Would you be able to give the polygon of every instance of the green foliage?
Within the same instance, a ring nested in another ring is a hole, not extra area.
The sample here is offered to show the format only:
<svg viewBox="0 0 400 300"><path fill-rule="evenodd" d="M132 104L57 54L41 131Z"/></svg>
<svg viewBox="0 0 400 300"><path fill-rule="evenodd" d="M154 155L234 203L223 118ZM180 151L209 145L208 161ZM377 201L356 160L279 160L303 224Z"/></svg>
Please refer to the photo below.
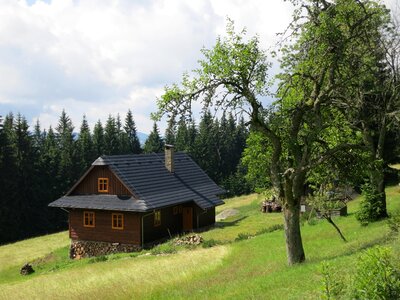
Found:
<svg viewBox="0 0 400 300"><path fill-rule="evenodd" d="M237 237L236 236L235 241L240 241L249 239L253 237L254 236L249 233L239 233Z"/></svg>
<svg viewBox="0 0 400 300"><path fill-rule="evenodd" d="M164 147L164 143L161 137L160 136L157 124L154 122L152 131L148 137L144 145L144 152L147 153L158 153L162 152Z"/></svg>
<svg viewBox="0 0 400 300"><path fill-rule="evenodd" d="M322 284L321 288L322 292L321 298L329 300L334 299L339 299L343 294L345 286L343 281L343 277L341 275L332 265L327 262L323 262L321 265L321 269L320 272L322 276Z"/></svg>
<svg viewBox="0 0 400 300"><path fill-rule="evenodd" d="M270 173L270 166L271 154L272 150L267 138L260 133L253 130L249 135L247 139L247 146L244 150L242 158L242 164L246 167L248 171L246 175L246 179L249 183L251 185L258 188L268 188L271 186Z"/></svg>
<svg viewBox="0 0 400 300"><path fill-rule="evenodd" d="M400 272L399 265L394 263L394 260L390 248L378 246L367 250L359 257L357 264L357 268L351 288L351 299L400 299Z"/></svg>
<svg viewBox="0 0 400 300"><path fill-rule="evenodd" d="M202 244L203 249L204 248L208 248L216 246L220 244L220 242L214 239L210 239L208 240L204 240Z"/></svg>
<svg viewBox="0 0 400 300"><path fill-rule="evenodd" d="M108 257L104 255L102 255L100 256L94 257L89 259L88 262L88 263L92 264L91 263L103 262L108 260Z"/></svg>
<svg viewBox="0 0 400 300"><path fill-rule="evenodd" d="M381 204L378 200L381 195L377 194L375 188L371 184L367 183L363 185L363 198L360 204L360 209L357 211L356 216L357 220L363 225L365 226L372 222L380 219L381 215L381 208L382 210Z"/></svg>
<svg viewBox="0 0 400 300"><path fill-rule="evenodd" d="M255 234L257 237L257 235L261 235L267 233L269 233L280 230L283 230L284 228L283 224L275 224L273 225L262 229L257 231Z"/></svg>
<svg viewBox="0 0 400 300"><path fill-rule="evenodd" d="M400 231L400 211L395 211L394 213L390 214L390 216L387 221L389 227L391 232L395 235L397 235Z"/></svg>
<svg viewBox="0 0 400 300"><path fill-rule="evenodd" d="M170 242L166 243L160 244L152 248L150 252L152 255L171 254L176 253L177 251L177 246L172 243L173 242Z"/></svg>
<svg viewBox="0 0 400 300"><path fill-rule="evenodd" d="M124 129L126 133L128 141L129 152L135 154L140 154L142 151L139 139L137 135L136 125L134 120L133 117L131 110L128 110L128 112L125 119L125 124Z"/></svg>

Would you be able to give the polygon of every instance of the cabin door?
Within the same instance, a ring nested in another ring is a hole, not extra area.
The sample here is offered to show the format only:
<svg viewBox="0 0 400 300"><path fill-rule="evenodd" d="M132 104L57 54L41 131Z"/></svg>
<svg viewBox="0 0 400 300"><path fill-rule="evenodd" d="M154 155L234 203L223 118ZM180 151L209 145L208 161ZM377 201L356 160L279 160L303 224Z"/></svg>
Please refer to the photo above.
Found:
<svg viewBox="0 0 400 300"><path fill-rule="evenodd" d="M193 229L193 208L191 207L183 207L182 213L183 217L183 230L186 231L192 231Z"/></svg>

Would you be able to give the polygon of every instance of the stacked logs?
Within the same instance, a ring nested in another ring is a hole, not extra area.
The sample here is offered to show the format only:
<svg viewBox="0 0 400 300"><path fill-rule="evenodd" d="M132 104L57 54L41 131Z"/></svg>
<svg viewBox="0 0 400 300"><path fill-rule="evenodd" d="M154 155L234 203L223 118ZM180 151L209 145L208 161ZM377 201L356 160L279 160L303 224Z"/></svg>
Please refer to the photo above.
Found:
<svg viewBox="0 0 400 300"><path fill-rule="evenodd" d="M185 237L177 238L175 241L175 245L179 246L180 245L198 245L202 243L203 242L203 238L200 235L196 234L192 234L194 235L183 236Z"/></svg>
<svg viewBox="0 0 400 300"><path fill-rule="evenodd" d="M282 206L273 199L271 200L266 200L262 202L261 210L263 213L272 212L281 212L282 210Z"/></svg>
<svg viewBox="0 0 400 300"><path fill-rule="evenodd" d="M32 266L28 263L26 264L21 268L20 273L22 275L28 275L34 273L34 270Z"/></svg>
<svg viewBox="0 0 400 300"><path fill-rule="evenodd" d="M139 251L140 247L135 245L115 243L102 242L88 241L72 241L70 248L70 258L75 259L79 259L84 257L88 257L105 255L122 252L130 252Z"/></svg>

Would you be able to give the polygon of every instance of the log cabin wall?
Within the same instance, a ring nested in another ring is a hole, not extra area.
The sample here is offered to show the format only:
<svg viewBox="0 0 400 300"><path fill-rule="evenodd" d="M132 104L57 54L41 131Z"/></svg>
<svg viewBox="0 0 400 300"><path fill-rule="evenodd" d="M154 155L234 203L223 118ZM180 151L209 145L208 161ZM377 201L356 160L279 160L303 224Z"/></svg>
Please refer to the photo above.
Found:
<svg viewBox="0 0 400 300"><path fill-rule="evenodd" d="M86 176L72 192L71 195L81 195L100 194L125 195L132 195L128 190L114 174L109 168L108 166L95 166ZM100 193L98 191L98 178L109 178L109 183L108 192L104 192Z"/></svg>
<svg viewBox="0 0 400 300"><path fill-rule="evenodd" d="M210 208L205 211L199 207L197 205L196 207L196 213L198 220L198 228L209 226L214 224L215 222L215 207Z"/></svg>
<svg viewBox="0 0 400 300"><path fill-rule="evenodd" d="M118 212L98 210L88 210L74 209L69 211L69 216L70 238L73 240L96 241L130 244L141 246L141 216L139 213L125 212ZM124 217L124 226L123 230L116 229L112 229L112 213L123 213ZM95 227L83 227L83 211L90 211L95 212Z"/></svg>
<svg viewBox="0 0 400 300"><path fill-rule="evenodd" d="M144 243L149 243L153 241L161 239L169 236L169 231L172 236L182 232L182 205L176 205L178 206L164 208L159 210L161 213L161 225L155 225L154 219L155 215L152 213L144 214L143 220L144 226ZM191 204L186 205L191 207Z"/></svg>

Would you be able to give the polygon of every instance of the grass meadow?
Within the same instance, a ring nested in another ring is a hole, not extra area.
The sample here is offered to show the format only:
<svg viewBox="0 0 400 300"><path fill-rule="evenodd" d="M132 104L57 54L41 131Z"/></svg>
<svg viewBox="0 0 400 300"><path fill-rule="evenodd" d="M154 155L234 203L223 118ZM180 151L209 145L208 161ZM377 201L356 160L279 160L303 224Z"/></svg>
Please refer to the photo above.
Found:
<svg viewBox="0 0 400 300"><path fill-rule="evenodd" d="M0 247L0 299L24 299L28 297L34 299L234 299L317 299L321 297L321 262L328 262L340 271L343 277L354 272L355 260L363 250L378 244L386 244L399 250L398 240L390 237L386 220L363 227L356 220L354 214L358 207L359 199L349 203L349 216L336 218L335 221L349 242L343 243L333 227L323 220L303 225L302 232L307 262L294 267L288 267L286 263L286 254L283 229L267 232L275 225L282 223L282 214L263 214L259 211L261 199L254 194L225 200L226 204L217 208L219 212L230 207L239 210L238 214L218 223L216 227L206 232L201 233L206 242L213 240L212 247L175 247L170 241L151 250L128 254L119 254L73 261L68 259L68 249L69 241L67 232L40 237ZM400 210L400 187L387 188L389 212ZM28 276L19 275L19 269L25 262L32 262L36 272Z"/></svg>

